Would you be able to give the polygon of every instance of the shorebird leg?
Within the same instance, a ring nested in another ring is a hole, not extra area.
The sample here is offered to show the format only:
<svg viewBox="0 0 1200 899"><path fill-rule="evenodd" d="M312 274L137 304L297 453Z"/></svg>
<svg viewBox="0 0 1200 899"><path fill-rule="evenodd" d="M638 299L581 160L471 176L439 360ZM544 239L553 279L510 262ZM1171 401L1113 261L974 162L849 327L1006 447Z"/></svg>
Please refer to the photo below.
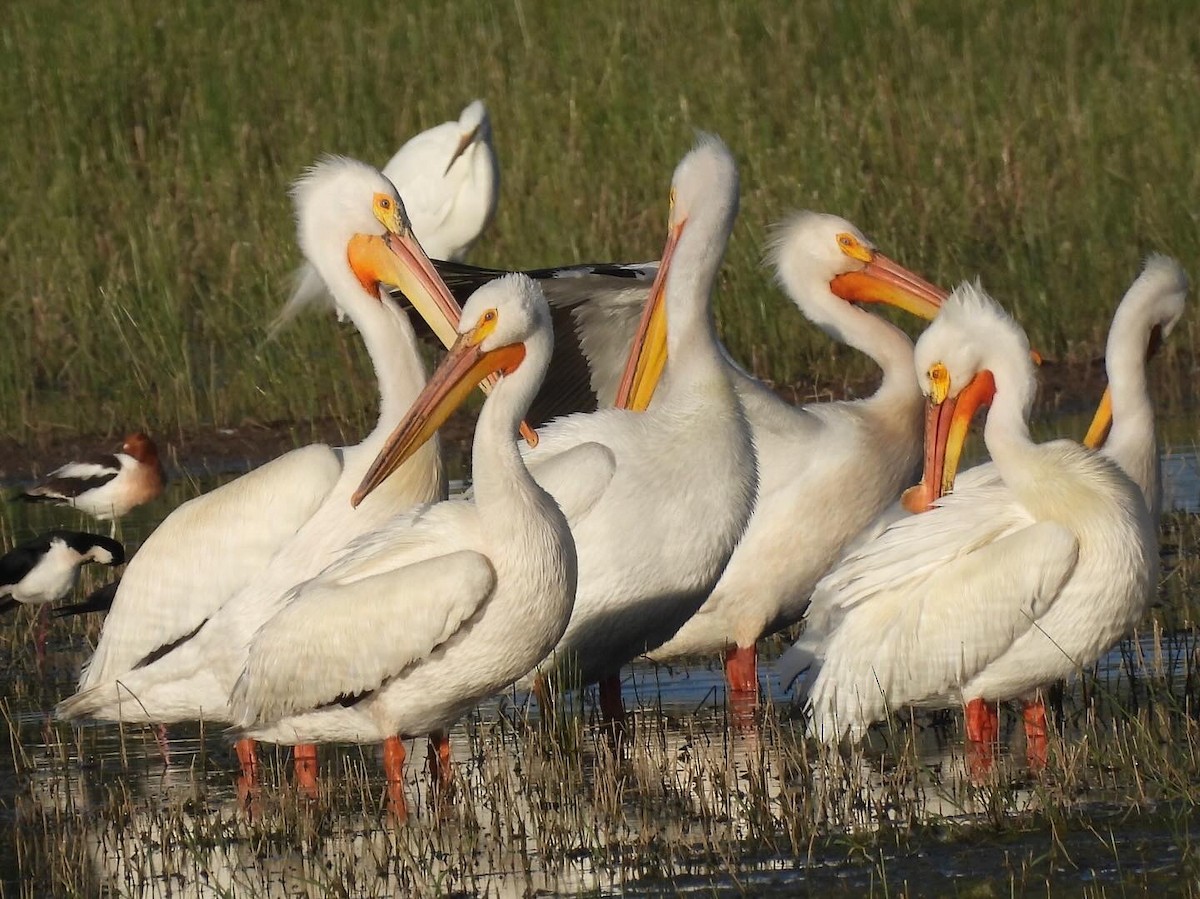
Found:
<svg viewBox="0 0 1200 899"><path fill-rule="evenodd" d="M603 723L610 736L614 752L622 745L626 736L628 717L623 703L620 674L618 672L601 678L598 684L600 708Z"/></svg>
<svg viewBox="0 0 1200 899"><path fill-rule="evenodd" d="M156 743L163 763L164 767L169 767L171 756L167 726L164 724L159 724L154 729Z"/></svg>

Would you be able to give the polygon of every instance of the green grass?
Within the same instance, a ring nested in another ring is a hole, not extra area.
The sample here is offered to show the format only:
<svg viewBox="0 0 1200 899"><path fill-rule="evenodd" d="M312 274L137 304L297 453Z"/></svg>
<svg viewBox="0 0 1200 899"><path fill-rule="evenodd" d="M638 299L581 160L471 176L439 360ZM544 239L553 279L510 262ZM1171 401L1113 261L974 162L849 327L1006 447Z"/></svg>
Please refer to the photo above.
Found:
<svg viewBox="0 0 1200 899"><path fill-rule="evenodd" d="M653 258L662 244L670 173L700 127L722 135L741 163L743 203L716 304L725 337L734 353L777 382L838 384L870 377L869 365L814 333L773 287L758 261L770 223L800 206L838 212L860 224L889 254L947 285L976 275L1013 309L1045 352L1076 363L1100 354L1111 309L1149 249L1173 254L1192 267L1200 249L1196 199L1200 192L1200 9L1181 3L1026 4L761 0L757 3L387 2L261 4L219 0L172 3L40 1L13 5L0 24L0 165L6 184L0 195L0 325L8 338L0 363L0 425L11 439L29 440L53 432L112 432L140 425L161 431L254 419L299 420L332 415L358 426L373 416L373 385L353 333L314 318L265 348L262 329L287 294L287 275L298 261L287 186L319 154L337 151L381 164L412 133L452 117L470 97L485 96L492 109L503 180L498 218L472 257L477 263L516 266L585 260ZM1194 365L1198 327L1188 322L1172 344L1173 372Z"/></svg>

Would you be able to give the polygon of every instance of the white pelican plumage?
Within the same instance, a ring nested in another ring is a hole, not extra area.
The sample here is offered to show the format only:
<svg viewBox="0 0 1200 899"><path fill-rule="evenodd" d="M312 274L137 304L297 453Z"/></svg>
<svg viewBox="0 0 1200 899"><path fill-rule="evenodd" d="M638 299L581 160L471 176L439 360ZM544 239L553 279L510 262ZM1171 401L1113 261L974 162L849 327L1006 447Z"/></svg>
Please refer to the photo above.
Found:
<svg viewBox="0 0 1200 899"><path fill-rule="evenodd" d="M375 429L358 445L339 449L317 444L295 450L222 487L182 505L148 539L126 570L96 651L82 676L79 693L58 705L59 717L163 723L192 719L228 720L228 698L255 629L275 612L288 588L322 570L354 535L374 529L401 508L442 498L445 486L436 440L419 449L396 476L357 510L350 509L350 497L384 441L426 383L417 340L405 315L381 286L386 283L403 289L440 334L453 334L458 311L414 239L395 188L377 170L351 159L333 158L319 164L297 183L295 193L300 244L362 335L380 381L380 417Z"/></svg>
<svg viewBox="0 0 1200 899"><path fill-rule="evenodd" d="M1147 259L1143 271L1126 292L1113 318L1106 346L1105 363L1109 384L1085 440L1087 445L1102 446L1102 452L1118 464L1142 491L1154 522L1158 522L1161 510L1160 458L1155 432L1154 412L1147 385L1146 363L1172 331L1184 312L1186 296L1189 286L1187 276L1176 261L1154 253Z"/></svg>
<svg viewBox="0 0 1200 899"><path fill-rule="evenodd" d="M234 719L256 739L278 742L386 742L385 757L393 800L402 809L402 747L398 737L442 732L480 700L513 683L551 650L567 626L576 584L576 553L566 521L554 500L531 479L515 442L521 418L537 392L551 355L553 336L546 300L533 280L514 274L479 289L464 308L457 341L363 481L355 502L377 487L434 433L479 381L493 372L502 372L479 416L472 453L474 501L457 500L416 508L357 540L336 562L292 592L285 607L257 631L233 696ZM593 453L611 469L611 460L602 448L590 446L575 454L585 461Z"/></svg>
<svg viewBox="0 0 1200 899"><path fill-rule="evenodd" d="M983 433L1001 482L961 488L936 500L930 510L898 520L843 561L818 584L806 617L807 631L779 663L785 682L805 670L811 734L829 741L860 737L871 723L906 705L968 706L968 740L990 744L996 737L985 717L971 713L996 701L1034 696L1040 688L1090 665L1138 622L1156 583L1158 551L1155 528L1137 486L1106 457L1065 439L1034 445L1026 422L1036 386L1027 342L1019 327L977 287L962 286L916 345L916 370L931 407L927 418L925 482L936 495L950 487L971 413L994 393Z"/></svg>
<svg viewBox="0 0 1200 899"><path fill-rule="evenodd" d="M703 136L674 171L668 240L644 325L648 326L631 392L631 410L613 409L558 419L540 429L540 444L525 455L535 478L559 500L570 521L579 557L579 587L568 631L540 670L569 686L602 680L603 695L611 702L615 677L621 666L670 637L695 610L717 580L744 527L753 504L756 476L752 442L711 318L709 297L737 212L739 176L729 150L715 137ZM591 441L610 449L617 463L606 490L585 516L577 517L565 496L609 475L604 466L566 465L564 453ZM644 405L662 369L664 312L667 368L648 408Z"/></svg>
<svg viewBox="0 0 1200 899"><path fill-rule="evenodd" d="M793 407L735 365L729 368L753 433L759 476L757 503L745 531L716 587L697 612L668 643L649 654L655 660L724 651L731 698L745 710L757 700L756 641L800 619L815 583L839 557L846 546L911 480L919 463L923 398L912 369L912 341L894 325L856 305L867 302L888 303L928 319L936 315L945 293L888 259L850 223L834 215L800 212L779 229L769 252L781 284L802 313L834 338L870 356L884 374L877 392L865 399Z"/></svg>
<svg viewBox="0 0 1200 899"><path fill-rule="evenodd" d="M441 260L461 261L494 216L499 194L499 171L487 106L478 98L463 109L458 120L444 122L412 137L401 147L382 170L402 197L412 230L428 257ZM322 278L309 263L297 270L294 292L271 328L274 333L304 309L327 300L328 294Z"/></svg>
<svg viewBox="0 0 1200 899"><path fill-rule="evenodd" d="M128 514L132 509L156 499L162 494L166 480L155 442L142 431L127 435L119 452L64 464L19 495L23 501L56 504L75 508L99 520L115 520Z"/></svg>

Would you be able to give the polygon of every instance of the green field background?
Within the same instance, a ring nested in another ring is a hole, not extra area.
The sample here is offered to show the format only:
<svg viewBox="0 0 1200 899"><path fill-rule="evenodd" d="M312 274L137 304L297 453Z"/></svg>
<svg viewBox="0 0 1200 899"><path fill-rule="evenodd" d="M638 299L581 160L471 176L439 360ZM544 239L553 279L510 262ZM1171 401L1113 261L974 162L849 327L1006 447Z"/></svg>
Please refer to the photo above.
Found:
<svg viewBox="0 0 1200 899"><path fill-rule="evenodd" d="M314 315L268 345L264 328L287 295L289 273L299 261L287 185L321 153L344 153L382 165L409 135L452 117L473 97L485 97L492 111L503 181L498 216L470 260L505 267L656 258L663 240L669 178L699 128L722 135L742 166L742 211L715 299L723 336L736 357L777 383L836 391L870 378L871 365L813 331L775 288L760 258L771 224L798 207L841 213L856 222L890 255L946 286L976 275L1026 325L1035 344L1057 360L1082 365L1100 354L1111 310L1151 249L1175 255L1195 276L1200 247L1200 5L1180 2L705 2L270 2L211 0L165 3L36 1L9 4L0 20L0 334L0 426L8 440L35 442L60 433L115 433L140 425L168 435L188 428L333 417L353 433L374 416L373 378L351 329ZM1164 367L1179 398L1190 394L1198 336L1194 316L1177 331Z"/></svg>

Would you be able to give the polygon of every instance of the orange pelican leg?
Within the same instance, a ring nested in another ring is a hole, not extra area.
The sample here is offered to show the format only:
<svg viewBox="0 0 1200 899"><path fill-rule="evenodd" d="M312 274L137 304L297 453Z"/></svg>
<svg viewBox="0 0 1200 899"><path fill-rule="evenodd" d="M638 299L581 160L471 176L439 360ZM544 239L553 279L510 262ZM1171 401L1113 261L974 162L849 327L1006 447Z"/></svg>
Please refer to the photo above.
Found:
<svg viewBox="0 0 1200 899"><path fill-rule="evenodd" d="M982 778L989 773L994 763L996 747L999 737L998 705L976 697L968 702L965 711L968 768L973 777Z"/></svg>
<svg viewBox="0 0 1200 899"><path fill-rule="evenodd" d="M258 792L258 763L256 751L256 744L253 739L245 738L235 741L235 750L239 761L240 771L238 782L238 796L241 807L253 815L255 811L255 798Z"/></svg>
<svg viewBox="0 0 1200 899"><path fill-rule="evenodd" d="M453 776L453 765L450 740L448 734L445 730L436 730L429 735L427 753L427 770L435 789L439 795L444 796L450 792Z"/></svg>
<svg viewBox="0 0 1200 899"><path fill-rule="evenodd" d="M538 704L541 725L545 728L549 728L554 721L555 709L555 700L552 687L544 674L538 673L533 680L532 692Z"/></svg>
<svg viewBox="0 0 1200 899"><path fill-rule="evenodd" d="M1048 730L1047 715L1043 700L1039 697L1024 703L1023 710L1023 719L1026 737L1026 747L1027 763L1031 771L1038 772L1043 771L1047 764Z"/></svg>
<svg viewBox="0 0 1200 899"><path fill-rule="evenodd" d="M404 775L403 771L406 752L402 741L397 735L385 739L383 746L383 759L390 811L397 820L406 820L408 812L404 791Z"/></svg>
<svg viewBox="0 0 1200 899"><path fill-rule="evenodd" d="M756 715L759 696L758 689L756 644L746 647L734 645L727 648L725 658L725 668L728 702L732 719L736 728L742 730L752 727Z"/></svg>
<svg viewBox="0 0 1200 899"><path fill-rule="evenodd" d="M293 749L293 762L297 787L309 798L316 798L318 794L318 765L317 750L315 744L296 744Z"/></svg>

